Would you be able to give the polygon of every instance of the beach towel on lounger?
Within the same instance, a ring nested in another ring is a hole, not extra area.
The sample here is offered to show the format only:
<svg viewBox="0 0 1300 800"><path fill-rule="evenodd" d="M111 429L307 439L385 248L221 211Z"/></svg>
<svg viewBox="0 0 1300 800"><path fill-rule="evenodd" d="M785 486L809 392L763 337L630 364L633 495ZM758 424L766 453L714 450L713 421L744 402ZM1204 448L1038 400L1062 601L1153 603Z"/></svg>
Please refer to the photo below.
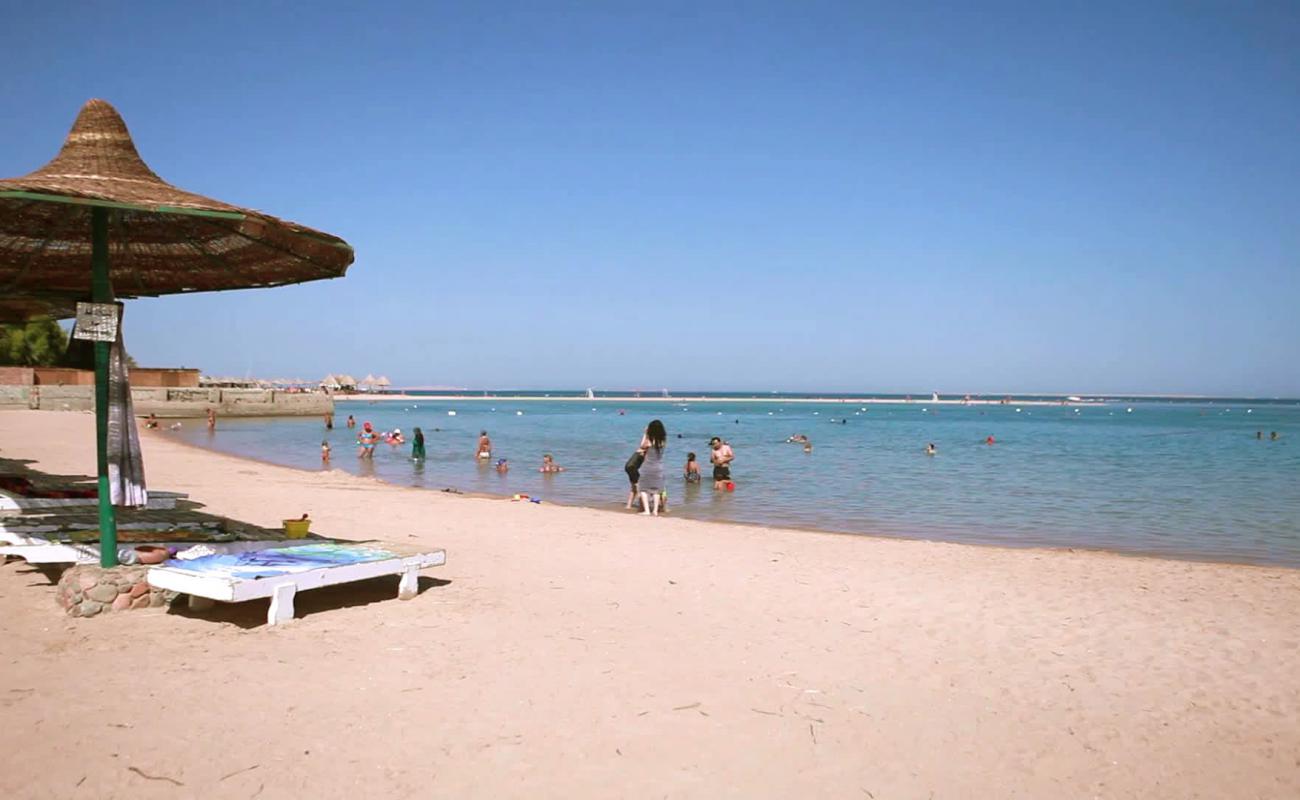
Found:
<svg viewBox="0 0 1300 800"><path fill-rule="evenodd" d="M357 544L316 543L312 544L233 554L217 554L189 560L169 560L165 566L202 573L206 576L242 579L258 579L298 573L324 568L399 558L395 553L381 548Z"/></svg>

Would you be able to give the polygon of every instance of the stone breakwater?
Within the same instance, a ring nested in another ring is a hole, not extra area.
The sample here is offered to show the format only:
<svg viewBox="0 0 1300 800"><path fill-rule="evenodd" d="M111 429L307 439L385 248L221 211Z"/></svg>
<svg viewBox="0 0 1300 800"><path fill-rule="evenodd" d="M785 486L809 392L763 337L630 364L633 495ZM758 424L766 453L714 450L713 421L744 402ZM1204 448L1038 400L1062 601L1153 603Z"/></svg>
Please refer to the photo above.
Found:
<svg viewBox="0 0 1300 800"><path fill-rule="evenodd" d="M105 568L93 565L77 565L65 571L59 580L55 599L70 617L90 617L107 612L167 606L178 596L174 591L155 589L147 583L148 566L124 566Z"/></svg>
<svg viewBox="0 0 1300 800"><path fill-rule="evenodd" d="M220 416L320 416L333 411L333 398L324 392L293 392L265 389L168 388L132 387L133 408L138 417L153 413L162 418L203 418L210 407ZM94 411L94 387L82 385L0 385L0 409L20 409L66 411Z"/></svg>

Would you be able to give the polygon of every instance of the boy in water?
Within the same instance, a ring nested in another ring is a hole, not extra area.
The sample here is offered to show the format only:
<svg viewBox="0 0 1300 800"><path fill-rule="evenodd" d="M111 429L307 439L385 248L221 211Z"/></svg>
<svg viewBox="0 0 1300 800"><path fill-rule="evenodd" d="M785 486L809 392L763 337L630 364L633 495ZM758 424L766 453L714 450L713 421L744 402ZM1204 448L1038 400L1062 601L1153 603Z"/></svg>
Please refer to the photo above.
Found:
<svg viewBox="0 0 1300 800"><path fill-rule="evenodd" d="M639 495L640 467L643 462L643 453L639 450L625 463L625 469L630 485L630 489L626 505L626 509L632 509L634 502L639 502Z"/></svg>
<svg viewBox="0 0 1300 800"><path fill-rule="evenodd" d="M689 452L687 460L684 469L684 477L687 483L699 483L701 480L701 475L695 452Z"/></svg>
<svg viewBox="0 0 1300 800"><path fill-rule="evenodd" d="M321 460L323 464L327 464L330 462L331 448L328 441L322 441L321 446Z"/></svg>

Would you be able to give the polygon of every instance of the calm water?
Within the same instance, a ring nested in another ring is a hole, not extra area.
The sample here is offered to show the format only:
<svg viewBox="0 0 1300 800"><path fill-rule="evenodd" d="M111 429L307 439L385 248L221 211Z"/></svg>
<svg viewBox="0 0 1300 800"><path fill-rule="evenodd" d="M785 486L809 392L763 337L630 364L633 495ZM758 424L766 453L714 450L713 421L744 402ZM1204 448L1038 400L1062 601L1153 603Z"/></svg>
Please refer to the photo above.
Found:
<svg viewBox="0 0 1300 800"><path fill-rule="evenodd" d="M672 513L697 518L979 543L1097 548L1185 557L1300 566L1300 405L1293 401L1122 402L1076 409L1057 406L929 406L923 401L897 405L799 404L778 401L705 403L529 400L466 399L453 401L339 402L335 429L327 433L319 419L224 419L211 437L199 421L187 423L182 435L197 444L295 467L319 470L322 438L334 447L332 466L406 486L508 495L519 492L561 503L620 509L628 491L623 466L649 420L659 417L669 430L666 464L677 471L691 450L699 455L706 480L703 488L669 480ZM399 426L408 437L417 425L425 430L428 458L422 465L409 460L410 444L396 448L380 444L374 463L357 461L354 432L343 427L349 413L383 431ZM708 437L724 436L735 447L735 494L714 493L708 480ZM509 458L512 469L504 476L476 463L473 452L479 429L489 430L496 456ZM557 476L535 471L546 451L568 470ZM808 434L816 447L810 455L783 440L795 433ZM925 443L935 442L939 455L926 457Z"/></svg>

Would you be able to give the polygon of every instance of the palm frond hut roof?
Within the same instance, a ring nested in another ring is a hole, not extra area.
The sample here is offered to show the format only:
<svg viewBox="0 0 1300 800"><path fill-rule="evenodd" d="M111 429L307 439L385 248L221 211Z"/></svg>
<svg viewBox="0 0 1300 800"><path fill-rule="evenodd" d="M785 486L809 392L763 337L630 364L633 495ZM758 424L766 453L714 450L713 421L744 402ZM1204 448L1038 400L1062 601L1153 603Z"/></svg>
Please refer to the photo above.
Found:
<svg viewBox="0 0 1300 800"><path fill-rule="evenodd" d="M111 283L118 298L275 286L343 276L354 257L351 247L340 238L248 208L243 208L185 191L163 181L141 158L119 113L104 100L91 100L82 108L59 153L48 164L22 178L0 179L0 297L6 298L0 313L12 319L48 314L66 316L76 301L90 297L91 213L93 207L110 208L108 239Z"/></svg>

